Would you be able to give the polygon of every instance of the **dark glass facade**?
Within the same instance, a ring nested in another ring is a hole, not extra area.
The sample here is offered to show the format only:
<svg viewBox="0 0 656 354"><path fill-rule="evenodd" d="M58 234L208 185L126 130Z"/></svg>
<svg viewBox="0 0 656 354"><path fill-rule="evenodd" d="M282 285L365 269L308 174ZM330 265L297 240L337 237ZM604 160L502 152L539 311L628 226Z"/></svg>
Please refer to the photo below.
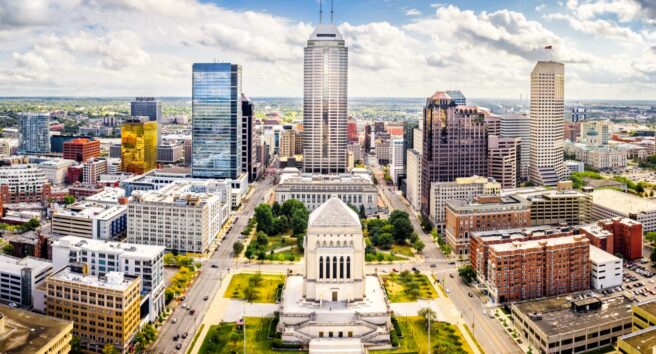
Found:
<svg viewBox="0 0 656 354"><path fill-rule="evenodd" d="M241 174L242 166L242 122L241 81L241 66L228 63L198 63L193 65L192 112L192 176L203 178L236 178Z"/></svg>

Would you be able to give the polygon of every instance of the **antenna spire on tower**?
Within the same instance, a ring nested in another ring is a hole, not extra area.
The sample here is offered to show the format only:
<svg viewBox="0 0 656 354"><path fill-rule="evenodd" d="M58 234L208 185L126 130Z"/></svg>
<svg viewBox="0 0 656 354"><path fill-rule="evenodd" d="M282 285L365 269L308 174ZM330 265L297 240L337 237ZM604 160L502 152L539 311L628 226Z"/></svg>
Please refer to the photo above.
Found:
<svg viewBox="0 0 656 354"><path fill-rule="evenodd" d="M321 0L319 1L320 5L319 19L320 23L319 21L320 25L322 23L322 19L323 11L322 6L323 0Z"/></svg>
<svg viewBox="0 0 656 354"><path fill-rule="evenodd" d="M331 0L331 23L334 23L334 17L333 4L333 0Z"/></svg>

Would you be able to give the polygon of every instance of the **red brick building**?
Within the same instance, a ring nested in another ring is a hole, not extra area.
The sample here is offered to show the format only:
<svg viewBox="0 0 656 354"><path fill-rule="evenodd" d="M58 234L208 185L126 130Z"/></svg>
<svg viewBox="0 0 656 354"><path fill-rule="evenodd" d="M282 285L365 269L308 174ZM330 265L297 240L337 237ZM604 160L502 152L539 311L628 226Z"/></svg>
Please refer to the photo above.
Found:
<svg viewBox="0 0 656 354"><path fill-rule="evenodd" d="M581 233L587 237L591 244L611 254L620 254L626 259L633 260L642 258L643 232L643 227L641 223L631 219L615 217L598 221L597 224L587 225L580 228Z"/></svg>
<svg viewBox="0 0 656 354"><path fill-rule="evenodd" d="M66 183L71 184L77 183L78 182L82 182L83 174L83 165L75 165L77 166L72 166L68 167L66 177Z"/></svg>
<svg viewBox="0 0 656 354"><path fill-rule="evenodd" d="M68 190L69 194L73 196L78 200L83 199L89 196L99 193L103 191L105 187L101 185L95 185L76 183L75 185L69 186Z"/></svg>
<svg viewBox="0 0 656 354"><path fill-rule="evenodd" d="M514 196L478 196L473 201L461 200L451 200L446 202L445 232L446 240L456 255L469 255L470 247L469 239L473 232L480 231L512 229L531 226L530 203Z"/></svg>
<svg viewBox="0 0 656 354"><path fill-rule="evenodd" d="M573 292L588 290L590 286L590 263L589 259L590 243L588 239L581 235L534 241L516 242L493 245L489 247L489 263L490 269L487 283L491 299L497 303L504 303L567 294Z"/></svg>
<svg viewBox="0 0 656 354"><path fill-rule="evenodd" d="M92 158L100 157L100 142L96 140L90 140L86 138L77 138L79 139L70 140L63 143L63 159L74 160L78 162L85 162Z"/></svg>
<svg viewBox="0 0 656 354"><path fill-rule="evenodd" d="M355 119L349 117L347 125L347 132L348 142L358 142L358 138L357 125Z"/></svg>
<svg viewBox="0 0 656 354"><path fill-rule="evenodd" d="M574 232L572 228L568 227L542 226L525 228L472 232L470 239L470 261L473 268L477 275L477 279L481 282L485 282L488 277L488 269L489 249L492 245L516 242L521 242L555 238L568 236L572 236Z"/></svg>

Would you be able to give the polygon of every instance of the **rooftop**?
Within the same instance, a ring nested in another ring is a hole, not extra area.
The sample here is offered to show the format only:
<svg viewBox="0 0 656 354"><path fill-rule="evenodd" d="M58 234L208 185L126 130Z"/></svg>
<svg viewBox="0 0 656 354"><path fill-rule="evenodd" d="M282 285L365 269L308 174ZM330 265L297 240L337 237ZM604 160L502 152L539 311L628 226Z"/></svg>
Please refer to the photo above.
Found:
<svg viewBox="0 0 656 354"><path fill-rule="evenodd" d="M5 272L9 272L15 274L20 274L21 270L27 267L32 269L32 272L35 276L45 270L52 267L52 263L46 260L41 259L32 257L18 258L11 256L0 254L0 268Z"/></svg>
<svg viewBox="0 0 656 354"><path fill-rule="evenodd" d="M127 206L121 205L108 205L84 201L82 202L78 202L68 206L65 208L56 210L53 212L53 216L67 216L72 217L92 219L92 218L97 219L109 218L119 213L121 213L127 210Z"/></svg>
<svg viewBox="0 0 656 354"><path fill-rule="evenodd" d="M490 251L494 250L496 252L503 252L522 249L523 250L534 248L541 248L545 246L549 246L568 245L578 241L587 240L582 236L579 235L575 236L568 236L539 240L517 241L507 243L490 245Z"/></svg>
<svg viewBox="0 0 656 354"><path fill-rule="evenodd" d="M653 326L625 335L619 338L633 348L637 350L642 354L652 354L656 346L656 326Z"/></svg>
<svg viewBox="0 0 656 354"><path fill-rule="evenodd" d="M354 169L351 173L347 173L335 175L325 175L317 174L301 173L295 168L288 168L290 167L284 169L280 176L280 185L295 183L307 184L311 184L315 185L320 184L339 184L343 183L358 184L368 184L373 185L373 181L371 175L366 170L358 169L359 170Z"/></svg>
<svg viewBox="0 0 656 354"><path fill-rule="evenodd" d="M600 323L606 323L631 318L632 314L631 306L631 302L621 295L602 300L602 305L600 309L586 312L575 312L572 308L571 302L584 295L573 295L556 297L533 301L526 302L512 305L520 312L526 315L537 313L541 314L541 319L528 319L548 335L553 335L586 329L587 328L596 326ZM585 297L590 297L588 292Z"/></svg>
<svg viewBox="0 0 656 354"><path fill-rule="evenodd" d="M354 227L361 228L361 224L358 215L348 206L338 198L333 196L312 212L309 217L308 224L308 228L313 227Z"/></svg>
<svg viewBox="0 0 656 354"><path fill-rule="evenodd" d="M655 316L656 316L656 300L650 300L652 301L648 301L636 304L635 307L639 308Z"/></svg>
<svg viewBox="0 0 656 354"><path fill-rule="evenodd" d="M524 239L528 237L538 237L546 235L550 235L564 233L571 233L572 229L569 227L545 226L536 226L532 227L500 230L483 231L479 231L472 233L472 237L478 237L485 240L483 242L506 239Z"/></svg>
<svg viewBox="0 0 656 354"><path fill-rule="evenodd" d="M615 210L626 214L635 213L633 214L656 212L656 203L652 200L642 198L626 193L610 189L599 189L592 192L593 203L609 209Z"/></svg>
<svg viewBox="0 0 656 354"><path fill-rule="evenodd" d="M621 260L617 257L597 247L591 245L590 248L590 259L593 263L597 264L611 262L616 262Z"/></svg>
<svg viewBox="0 0 656 354"><path fill-rule="evenodd" d="M139 190L132 193L133 201L137 203L175 204L177 206L184 206L201 207L214 198L219 198L219 194L200 192L195 192L192 190L202 190L199 185L195 182L183 180L178 180L169 184L158 190L142 191ZM207 183L216 180L203 180Z"/></svg>
<svg viewBox="0 0 656 354"><path fill-rule="evenodd" d="M51 276L49 279L75 283L93 287L106 288L104 289L119 291L125 291L135 282L141 283L140 276L130 276L120 272L109 272L104 276L86 275L75 272L71 269L71 266L67 266Z"/></svg>
<svg viewBox="0 0 656 354"><path fill-rule="evenodd" d="M491 209L496 210L500 208L504 208L503 210L513 210L511 209L504 209L507 207L512 207L529 208L531 204L515 196L510 195L508 196L492 196L492 198L487 198L491 196L480 196L473 201L462 199L457 199L446 201L446 207L453 209L471 209L480 210Z"/></svg>
<svg viewBox="0 0 656 354"><path fill-rule="evenodd" d="M27 354L37 353L53 338L65 331L72 331L73 327L73 321L66 321L24 310L18 309L3 305L0 305L0 313L4 315L5 327L4 333L0 333L0 353Z"/></svg>
<svg viewBox="0 0 656 354"><path fill-rule="evenodd" d="M102 252L110 254L128 254L134 258L151 259L156 257L159 255L164 253L165 247L161 246L136 244L100 240L96 239L90 239L73 236L65 236L52 243L52 248L59 247L69 248L79 250L86 250L96 252Z"/></svg>

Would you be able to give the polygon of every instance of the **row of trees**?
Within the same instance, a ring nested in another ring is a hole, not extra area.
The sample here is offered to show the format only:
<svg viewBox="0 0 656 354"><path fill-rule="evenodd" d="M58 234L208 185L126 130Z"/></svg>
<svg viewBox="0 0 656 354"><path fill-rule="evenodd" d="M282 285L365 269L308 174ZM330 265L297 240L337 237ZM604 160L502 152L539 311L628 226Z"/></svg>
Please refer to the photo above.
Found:
<svg viewBox="0 0 656 354"><path fill-rule="evenodd" d="M269 236L273 236L281 234L291 230L293 236L303 235L307 228L307 224L309 216L309 212L303 203L295 199L286 200L282 205L276 202L271 206L265 203L259 205L255 210L255 214L256 230L264 232Z"/></svg>
<svg viewBox="0 0 656 354"><path fill-rule="evenodd" d="M387 220L381 219L373 219L367 220L364 224L366 234L371 241L372 245L388 251L394 243L401 245L410 243L417 251L421 252L425 246L414 231L411 221L410 221L408 213L400 210L394 210Z"/></svg>

